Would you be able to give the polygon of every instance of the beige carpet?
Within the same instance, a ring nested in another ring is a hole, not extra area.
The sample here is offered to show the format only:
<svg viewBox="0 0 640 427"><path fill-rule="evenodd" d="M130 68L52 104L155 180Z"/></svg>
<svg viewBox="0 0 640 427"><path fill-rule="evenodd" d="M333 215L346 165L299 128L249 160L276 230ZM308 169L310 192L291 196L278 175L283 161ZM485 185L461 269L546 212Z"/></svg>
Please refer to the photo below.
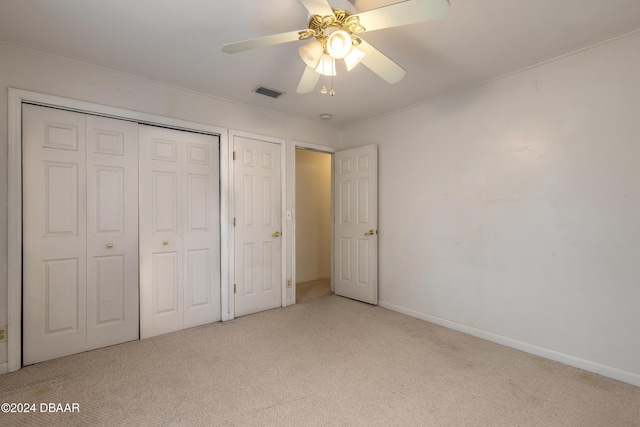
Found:
<svg viewBox="0 0 640 427"><path fill-rule="evenodd" d="M296 284L296 303L307 302L323 296L331 294L331 285L330 278L329 278L301 283Z"/></svg>
<svg viewBox="0 0 640 427"><path fill-rule="evenodd" d="M294 306L243 317L230 322L214 324L41 363L0 377L0 402L27 402L80 403L80 414L0 414L0 425L187 425L398 426L640 426L640 388L632 386L510 349L377 307L329 295Z"/></svg>

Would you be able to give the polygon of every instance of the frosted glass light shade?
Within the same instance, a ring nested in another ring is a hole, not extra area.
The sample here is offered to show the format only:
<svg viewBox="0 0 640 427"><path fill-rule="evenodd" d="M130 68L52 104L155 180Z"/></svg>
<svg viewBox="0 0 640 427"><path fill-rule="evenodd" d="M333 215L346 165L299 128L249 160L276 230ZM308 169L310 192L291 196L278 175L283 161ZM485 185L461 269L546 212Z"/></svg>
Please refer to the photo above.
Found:
<svg viewBox="0 0 640 427"><path fill-rule="evenodd" d="M341 59L345 57L350 51L352 47L352 42L351 37L346 31L340 30L332 32L327 41L327 51L330 56L336 59Z"/></svg>
<svg viewBox="0 0 640 427"><path fill-rule="evenodd" d="M322 57L323 53L323 47L321 42L317 40L313 40L313 41L299 48L299 54L304 63L308 66L312 68L316 68Z"/></svg>
<svg viewBox="0 0 640 427"><path fill-rule="evenodd" d="M346 65L347 71L351 70L357 65L358 65L365 55L365 52L359 49L354 46L344 59Z"/></svg>
<svg viewBox="0 0 640 427"><path fill-rule="evenodd" d="M319 74L327 76L335 76L336 74L335 62L333 58L328 55L324 54L322 59L317 66L316 70Z"/></svg>

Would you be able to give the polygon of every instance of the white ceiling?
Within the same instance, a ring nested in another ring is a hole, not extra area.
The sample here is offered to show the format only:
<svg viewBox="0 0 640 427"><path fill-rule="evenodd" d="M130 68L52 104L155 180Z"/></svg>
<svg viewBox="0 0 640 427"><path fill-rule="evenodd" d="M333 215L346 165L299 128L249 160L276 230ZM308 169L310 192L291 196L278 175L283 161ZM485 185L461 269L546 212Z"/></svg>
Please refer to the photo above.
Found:
<svg viewBox="0 0 640 427"><path fill-rule="evenodd" d="M335 82L336 96L322 95L318 91L305 95L296 94L296 88L305 67L296 50L304 42L294 42L231 55L220 52L224 43L306 28L307 12L297 0L0 0L0 40L167 83L192 90L318 122L321 113L330 113L334 118L322 124L339 128L436 97L640 28L640 0L451 0L450 14L443 20L365 33L362 37L409 71L403 82L390 86L362 65L349 72L339 68ZM358 12L391 4L398 0L352 0ZM261 85L287 92L277 100L251 92Z"/></svg>

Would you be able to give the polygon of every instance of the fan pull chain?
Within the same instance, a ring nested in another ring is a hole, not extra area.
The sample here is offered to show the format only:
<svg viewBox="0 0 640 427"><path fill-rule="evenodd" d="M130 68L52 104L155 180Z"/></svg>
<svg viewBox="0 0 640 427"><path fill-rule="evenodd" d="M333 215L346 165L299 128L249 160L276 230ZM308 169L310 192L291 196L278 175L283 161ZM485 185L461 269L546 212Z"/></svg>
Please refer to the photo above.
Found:
<svg viewBox="0 0 640 427"><path fill-rule="evenodd" d="M325 83L323 81L323 83L320 90L321 94L326 94L327 92L327 88ZM324 61L324 54L321 58L321 66L323 70L325 70ZM325 79L324 74L322 77L324 81Z"/></svg>
<svg viewBox="0 0 640 427"><path fill-rule="evenodd" d="M335 95L334 84L334 73L332 73L331 76L331 88L330 95L333 96ZM335 70L335 60L336 59L332 58L332 70Z"/></svg>
<svg viewBox="0 0 640 427"><path fill-rule="evenodd" d="M332 71L330 75L331 75L331 89L329 92L330 95L333 96L335 95L334 82L335 62L335 60L333 57L332 60ZM320 90L321 94L327 94L327 87L326 83L323 82L323 83ZM322 70L326 73L325 69L326 70L324 62L324 55L321 60L321 64ZM325 79L326 81L326 74L323 73L322 77L324 82Z"/></svg>

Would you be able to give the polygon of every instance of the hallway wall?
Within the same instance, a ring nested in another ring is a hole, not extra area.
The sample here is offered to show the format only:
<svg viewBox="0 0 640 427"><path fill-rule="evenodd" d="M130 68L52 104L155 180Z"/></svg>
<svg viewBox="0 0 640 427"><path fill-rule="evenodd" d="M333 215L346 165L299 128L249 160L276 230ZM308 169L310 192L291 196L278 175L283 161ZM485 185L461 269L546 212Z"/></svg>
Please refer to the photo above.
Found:
<svg viewBox="0 0 640 427"><path fill-rule="evenodd" d="M331 154L296 148L296 282L299 283L331 277Z"/></svg>

